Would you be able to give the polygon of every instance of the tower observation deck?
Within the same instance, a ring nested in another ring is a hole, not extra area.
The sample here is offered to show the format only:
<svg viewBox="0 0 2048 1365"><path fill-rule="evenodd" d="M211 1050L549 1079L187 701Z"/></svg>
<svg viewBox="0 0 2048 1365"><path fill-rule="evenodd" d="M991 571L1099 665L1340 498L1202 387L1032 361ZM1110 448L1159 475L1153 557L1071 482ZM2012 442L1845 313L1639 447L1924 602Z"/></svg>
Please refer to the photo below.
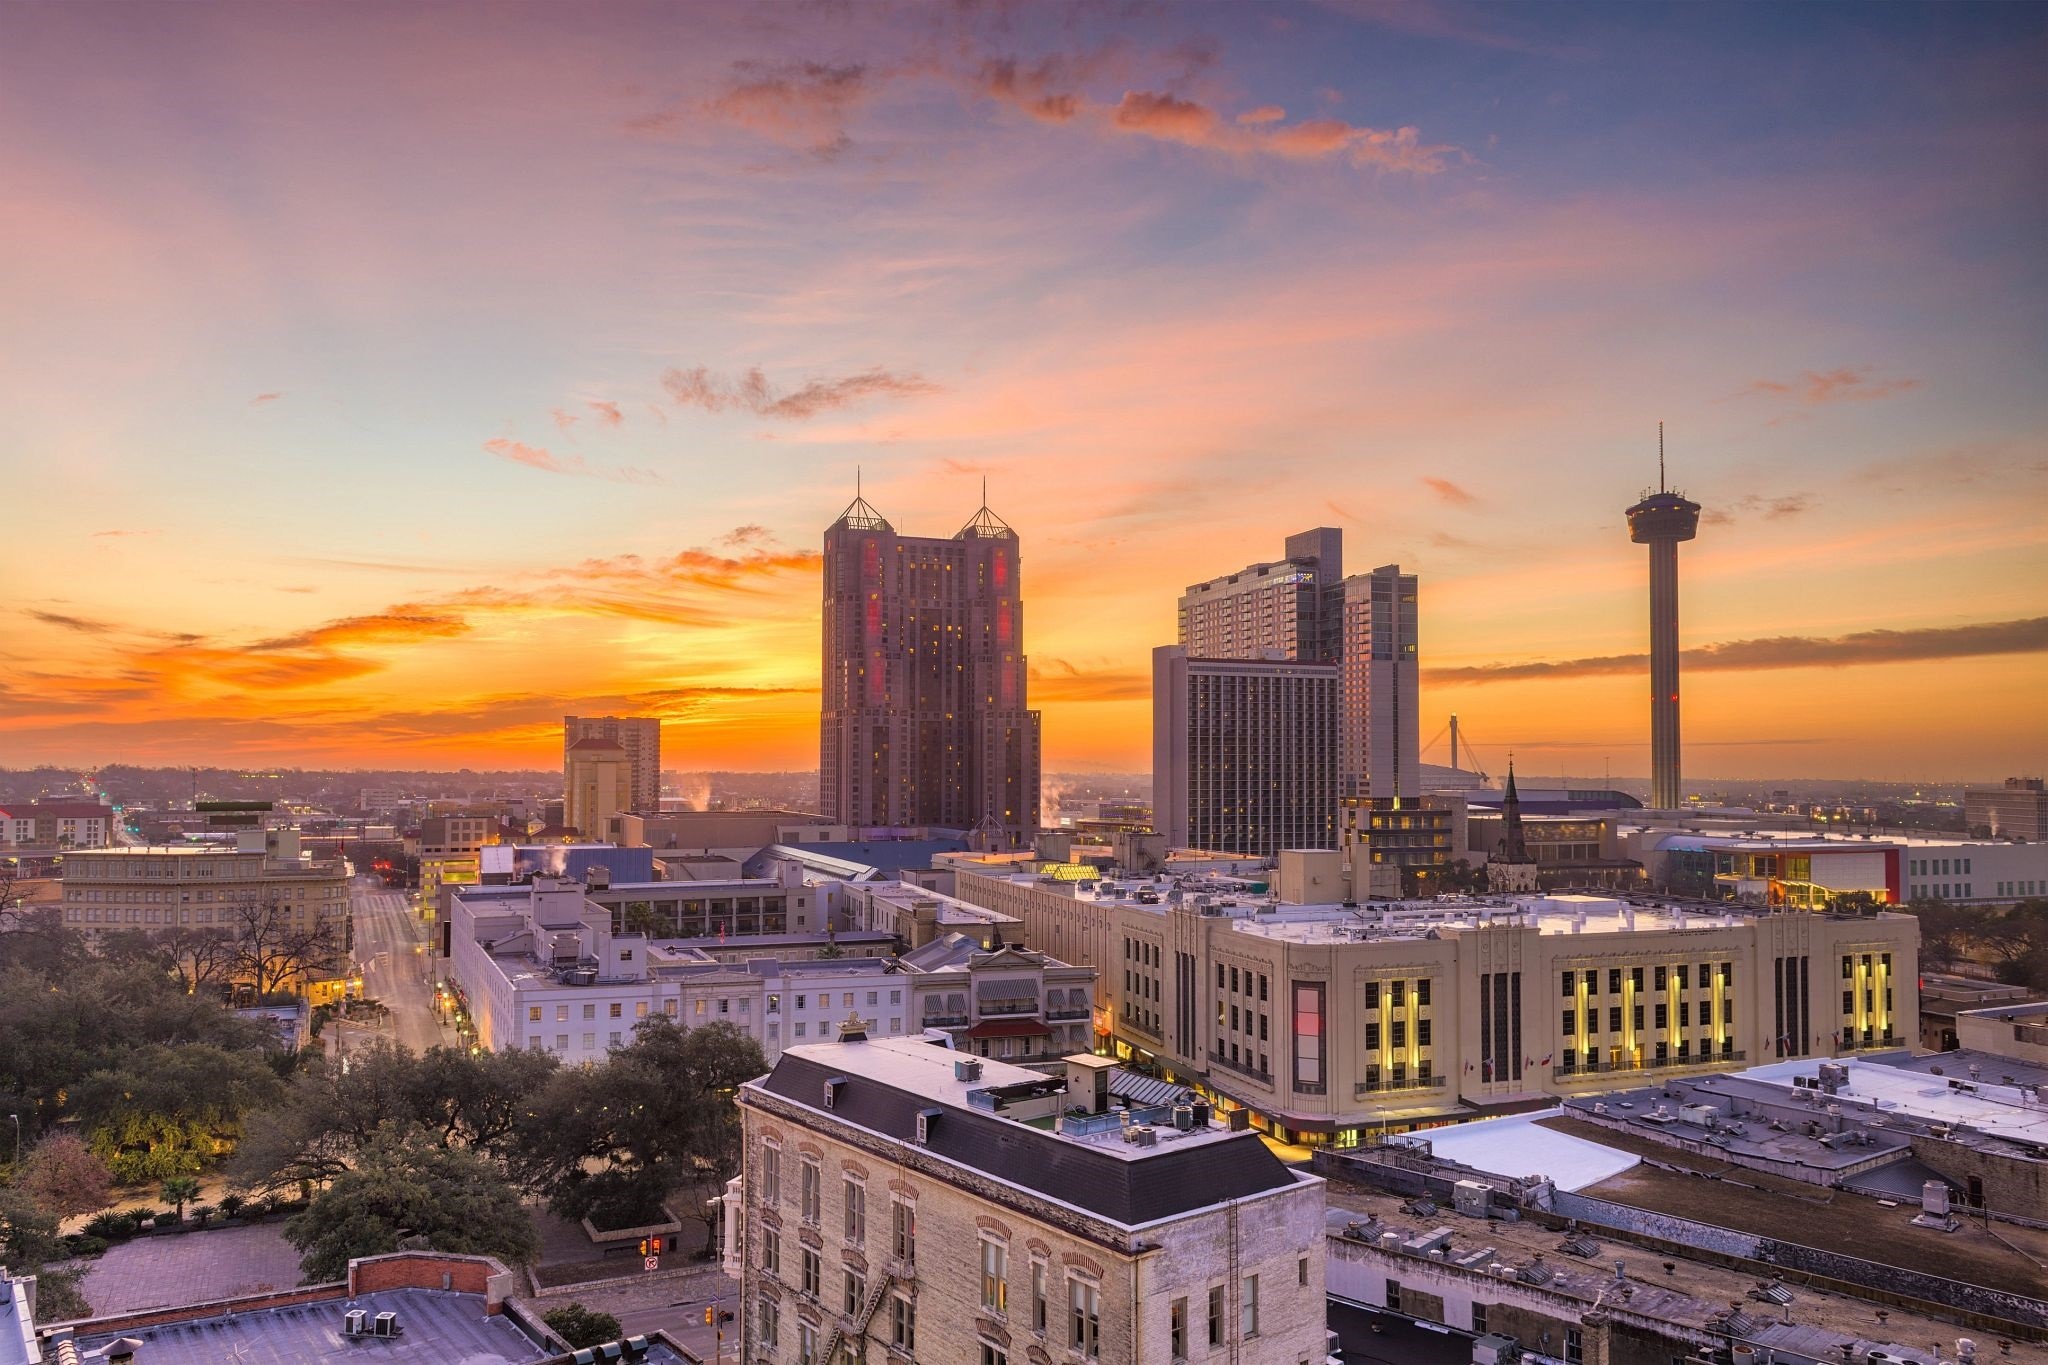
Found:
<svg viewBox="0 0 2048 1365"><path fill-rule="evenodd" d="M1626 510L1632 542L1650 546L1650 647L1652 807L1673 810L1681 804L1677 545L1695 538L1702 507L1664 486L1662 427L1660 423L1660 486Z"/></svg>

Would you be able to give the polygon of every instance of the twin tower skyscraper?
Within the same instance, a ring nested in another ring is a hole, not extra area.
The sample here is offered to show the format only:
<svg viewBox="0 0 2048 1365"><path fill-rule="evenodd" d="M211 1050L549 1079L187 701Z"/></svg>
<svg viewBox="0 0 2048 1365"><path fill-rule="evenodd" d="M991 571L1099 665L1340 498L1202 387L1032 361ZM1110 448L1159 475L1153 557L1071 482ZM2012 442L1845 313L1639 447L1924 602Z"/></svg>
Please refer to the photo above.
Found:
<svg viewBox="0 0 2048 1365"><path fill-rule="evenodd" d="M1287 537L1282 558L1190 586L1179 600L1178 643L1154 651L1154 823L1170 844L1266 856L1287 848L1337 848L1339 802L1392 803L1420 796L1417 579L1394 564L1346 577L1340 529L1318 528Z"/></svg>
<svg viewBox="0 0 2048 1365"><path fill-rule="evenodd" d="M903 536L858 494L824 537L820 793L822 810L830 820L859 827L936 827L966 830L974 846L989 851L1029 848L1037 833L1040 809L1040 716L1029 708L1017 534L985 505L950 539Z"/></svg>

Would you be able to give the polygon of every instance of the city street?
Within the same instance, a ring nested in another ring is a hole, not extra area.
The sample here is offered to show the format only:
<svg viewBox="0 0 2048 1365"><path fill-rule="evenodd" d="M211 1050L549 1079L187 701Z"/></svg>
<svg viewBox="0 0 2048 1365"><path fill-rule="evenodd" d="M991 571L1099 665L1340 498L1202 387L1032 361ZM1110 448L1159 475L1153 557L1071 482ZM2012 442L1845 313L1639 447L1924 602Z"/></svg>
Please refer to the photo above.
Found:
<svg viewBox="0 0 2048 1365"><path fill-rule="evenodd" d="M437 1021L432 1005L431 983L427 976L426 929L419 921L406 894L384 888L373 878L359 877L350 885L351 911L354 918L354 959L362 965L364 995L382 1002L392 1011L387 1022L373 1030L353 1022L338 1022L350 1042L376 1035L391 1036L417 1052L456 1040L453 1030Z"/></svg>

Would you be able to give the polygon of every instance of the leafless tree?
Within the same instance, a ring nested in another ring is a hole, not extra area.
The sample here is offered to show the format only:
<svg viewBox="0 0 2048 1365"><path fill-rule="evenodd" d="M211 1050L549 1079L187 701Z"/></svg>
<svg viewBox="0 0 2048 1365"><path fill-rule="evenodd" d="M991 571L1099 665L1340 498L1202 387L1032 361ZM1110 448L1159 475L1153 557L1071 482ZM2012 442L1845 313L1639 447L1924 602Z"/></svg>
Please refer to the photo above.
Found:
<svg viewBox="0 0 2048 1365"><path fill-rule="evenodd" d="M224 988L232 983L243 964L243 952L234 932L229 929L208 927L181 927L163 934L162 943L171 960L172 968L189 994L213 988Z"/></svg>
<svg viewBox="0 0 2048 1365"><path fill-rule="evenodd" d="M250 982L259 995L281 990L304 977L325 972L333 966L342 946L333 928L308 907L294 907L274 898L251 898L233 905L230 922L235 951L234 978ZM299 917L312 914L310 925Z"/></svg>

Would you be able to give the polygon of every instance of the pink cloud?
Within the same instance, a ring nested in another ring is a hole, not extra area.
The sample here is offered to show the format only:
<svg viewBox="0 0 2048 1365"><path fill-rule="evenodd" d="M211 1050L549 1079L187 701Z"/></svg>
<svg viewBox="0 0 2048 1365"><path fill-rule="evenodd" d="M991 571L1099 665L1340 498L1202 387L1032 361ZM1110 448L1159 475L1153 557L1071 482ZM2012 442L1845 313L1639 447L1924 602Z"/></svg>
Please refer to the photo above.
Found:
<svg viewBox="0 0 2048 1365"><path fill-rule="evenodd" d="M1805 370L1797 380L1758 379L1737 395L1759 394L1792 399L1809 406L1845 401L1867 401L1884 399L1918 387L1920 380L1908 378L1871 381L1871 366L1853 368L1845 367L1823 372Z"/></svg>
<svg viewBox="0 0 2048 1365"><path fill-rule="evenodd" d="M580 420L578 415L559 407L551 409L552 420L559 430L566 432Z"/></svg>
<svg viewBox="0 0 2048 1365"><path fill-rule="evenodd" d="M282 392L266 392L258 395L250 400L250 406L254 407L266 405L280 399L284 396Z"/></svg>
<svg viewBox="0 0 2048 1365"><path fill-rule="evenodd" d="M483 450L501 459L552 473L634 484L656 484L662 481L654 471L636 468L591 466L582 456L561 457L544 448L536 447L506 438L494 438L483 443Z"/></svg>
<svg viewBox="0 0 2048 1365"><path fill-rule="evenodd" d="M617 402L592 400L587 402L587 406L594 412L600 424L607 427L619 427L623 422L623 415Z"/></svg>
<svg viewBox="0 0 2048 1365"><path fill-rule="evenodd" d="M1479 500L1475 495L1452 481L1435 477L1426 477L1421 481L1434 492L1439 499L1454 506L1467 507L1476 505Z"/></svg>
<svg viewBox="0 0 2048 1365"><path fill-rule="evenodd" d="M662 375L663 387L674 402L716 413L732 409L751 412L762 417L802 420L875 397L909 397L935 392L937 387L916 374L899 374L876 368L835 379L813 380L794 390L777 392L757 366L729 379L700 366L688 370L670 369Z"/></svg>
<svg viewBox="0 0 2048 1365"><path fill-rule="evenodd" d="M1283 107L1276 105L1261 105L1237 115L1236 122L1242 125L1260 125L1284 121L1286 114Z"/></svg>

